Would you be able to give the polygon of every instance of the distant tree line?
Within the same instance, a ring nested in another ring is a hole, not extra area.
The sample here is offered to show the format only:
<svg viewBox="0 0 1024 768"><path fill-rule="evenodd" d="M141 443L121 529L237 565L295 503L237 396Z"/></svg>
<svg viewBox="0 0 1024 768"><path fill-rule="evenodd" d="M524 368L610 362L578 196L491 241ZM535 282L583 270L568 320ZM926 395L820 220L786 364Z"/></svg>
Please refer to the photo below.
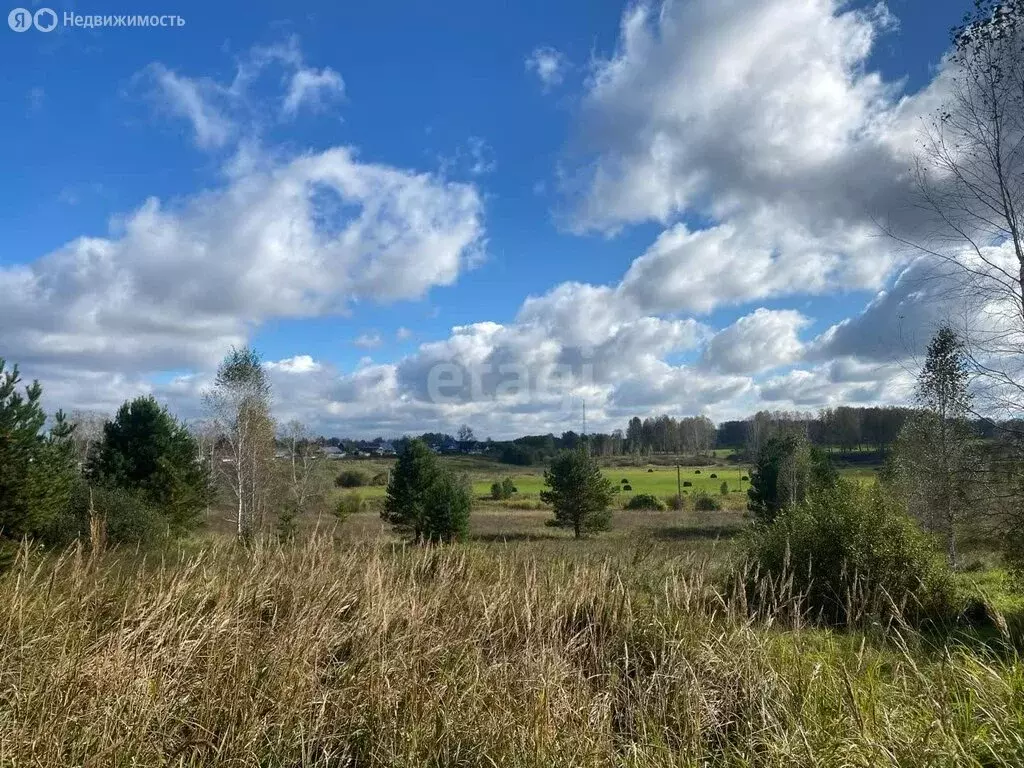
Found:
<svg viewBox="0 0 1024 768"><path fill-rule="evenodd" d="M413 437L405 437L390 443L398 453L407 440L418 439L435 453L476 453L515 466L547 465L560 451L575 449L585 443L595 457L670 455L700 457L709 455L714 448L727 448L754 458L766 437L780 433L800 435L810 444L832 453L874 452L885 456L892 448L915 408L895 406L869 407L839 406L820 410L816 413L796 411L761 411L743 420L728 420L716 425L706 416L675 417L668 415L629 419L625 430L583 435L572 430L557 434L527 435L504 441L476 440L471 429L463 425L457 436L441 432L429 432ZM347 451L372 453L387 441L380 437L370 440L355 440L333 437L317 439L320 444L339 446ZM972 419L971 431L982 438L994 437L1001 425L989 419Z"/></svg>

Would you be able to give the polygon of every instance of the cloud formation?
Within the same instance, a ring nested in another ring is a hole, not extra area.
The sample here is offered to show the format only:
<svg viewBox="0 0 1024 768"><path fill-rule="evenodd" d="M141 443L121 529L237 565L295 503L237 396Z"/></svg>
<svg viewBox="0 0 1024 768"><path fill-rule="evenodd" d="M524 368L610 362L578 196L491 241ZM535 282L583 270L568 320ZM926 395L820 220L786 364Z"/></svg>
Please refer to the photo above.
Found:
<svg viewBox="0 0 1024 768"><path fill-rule="evenodd" d="M299 418L328 433L383 434L454 428L462 421L493 437L576 428L583 400L593 429L614 429L631 415L705 413L717 419L741 417L759 408L812 408L840 402L875 403L905 400L911 381L908 364L949 308L938 310L944 286L879 234L879 218L913 232L916 222L908 170L918 118L939 104L947 84L941 67L933 84L908 97L866 66L873 45L896 24L883 5L856 9L838 0L692 0L629 5L614 52L593 62L559 174L567 204L562 221L571 232L610 235L637 224L654 222L661 229L609 285L569 281L524 298L513 318L498 322L486 312L388 363L383 335L366 332L353 343L380 351L346 371L302 352L270 363L280 419ZM478 181L497 167L488 142L474 136L436 175L361 160L352 146L288 156L261 145L264 110L278 122L305 118L345 95L340 73L307 66L295 40L242 55L230 81L188 76L155 63L143 75L162 108L182 119L203 150L232 151L224 164L225 184L173 203L152 199L115 222L106 238L79 238L27 265L0 268L0 294L14 298L0 306L0 348L53 377L53 394L94 406L137 389L154 392L188 414L213 366L229 345L244 343L268 319L342 315L361 301L388 302L419 299L436 286L451 285L477 261L485 246L483 192L474 184L449 181L449 169ZM875 295L863 312L809 338L814 319L795 309L778 309L779 299L855 291ZM541 46L524 63L546 91L563 83L569 64L561 51ZM190 371L158 385L149 375L156 371ZM905 349L894 329L906 330L914 341ZM715 321L722 308L736 308L727 321ZM413 332L401 327L394 340L409 341Z"/></svg>
<svg viewBox="0 0 1024 768"><path fill-rule="evenodd" d="M534 74L540 80L542 87L546 92L562 83L569 65L567 57L555 48L548 46L541 46L534 49L525 59L525 67L526 71Z"/></svg>
<svg viewBox="0 0 1024 768"><path fill-rule="evenodd" d="M196 145L203 150L218 150L242 138L253 140L260 135L268 123L267 115L277 115L280 120L294 120L302 109L320 113L330 104L344 98L345 86L342 76L330 67L317 68L306 66L297 37L292 37L284 42L264 47L254 47L236 60L233 77L227 82L210 77L191 77L172 70L158 62L147 67L135 77L135 83L146 90L146 95L158 111L185 119L191 126Z"/></svg>
<svg viewBox="0 0 1024 768"><path fill-rule="evenodd" d="M209 366L229 345L242 343L259 324L272 317L309 317L344 313L358 299L386 302L422 297L431 287L451 284L483 245L482 202L475 188L415 172L359 161L352 149L339 147L237 176L225 187L198 194L181 204L169 206L154 198L113 224L109 237L81 237L29 264L0 267L0 292L9 298L0 305L0 344L14 360L71 362L91 370L150 371Z"/></svg>
<svg viewBox="0 0 1024 768"><path fill-rule="evenodd" d="M615 54L594 64L579 116L576 142L561 171L569 208L566 221L573 230L613 233L627 225L645 221L663 222L667 229L632 268L625 281L629 291L653 311L708 311L719 306L799 293L817 294L839 290L879 290L902 258L879 233L878 219L909 216L912 129L923 104L900 102L896 87L865 67L873 44L895 24L883 5L858 10L833 0L695 0L686 3L636 4L625 13Z"/></svg>

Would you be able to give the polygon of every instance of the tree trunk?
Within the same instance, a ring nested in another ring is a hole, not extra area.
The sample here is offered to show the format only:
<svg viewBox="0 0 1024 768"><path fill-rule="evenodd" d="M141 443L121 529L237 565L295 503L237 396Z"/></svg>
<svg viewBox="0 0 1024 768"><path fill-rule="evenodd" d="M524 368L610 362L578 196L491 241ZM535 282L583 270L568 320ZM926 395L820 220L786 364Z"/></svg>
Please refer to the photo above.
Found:
<svg viewBox="0 0 1024 768"><path fill-rule="evenodd" d="M951 519L948 534L948 559L951 567L955 567L957 558L956 535Z"/></svg>

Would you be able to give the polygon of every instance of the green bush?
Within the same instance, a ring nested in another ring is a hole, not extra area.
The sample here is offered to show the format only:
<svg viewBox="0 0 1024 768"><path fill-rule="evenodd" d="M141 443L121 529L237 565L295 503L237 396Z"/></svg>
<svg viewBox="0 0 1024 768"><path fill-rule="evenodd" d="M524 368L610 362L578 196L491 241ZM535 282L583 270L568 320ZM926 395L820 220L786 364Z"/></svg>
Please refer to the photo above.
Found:
<svg viewBox="0 0 1024 768"><path fill-rule="evenodd" d="M727 481L723 480L720 487L720 494L724 496L729 495L729 487Z"/></svg>
<svg viewBox="0 0 1024 768"><path fill-rule="evenodd" d="M746 554L762 581L766 578L777 586L789 583L788 596L799 598L800 607L826 623L841 625L856 623L868 617L893 619L898 616L912 623L947 621L955 618L955 595L951 574L933 544L899 504L876 486L866 489L854 483L843 481L819 490L794 507L782 509L773 522L755 524L746 541Z"/></svg>
<svg viewBox="0 0 1024 768"><path fill-rule="evenodd" d="M353 488L365 486L367 483L367 474L359 470L350 469L340 472L336 479L335 483L337 487L346 488Z"/></svg>
<svg viewBox="0 0 1024 768"><path fill-rule="evenodd" d="M715 473L712 473L709 475L710 479L717 479L718 477L719 476Z"/></svg>
<svg viewBox="0 0 1024 768"><path fill-rule="evenodd" d="M748 491L748 510L761 522L770 523L781 510L800 502L817 490L826 490L837 482L838 477L826 454L811 444L801 434L773 435L759 448Z"/></svg>
<svg viewBox="0 0 1024 768"><path fill-rule="evenodd" d="M694 496L694 509L697 511L718 511L722 509L720 501L716 498L704 492L700 492Z"/></svg>
<svg viewBox="0 0 1024 768"><path fill-rule="evenodd" d="M338 500L333 511L334 516L339 520L343 521L349 517L362 511L364 504L362 496L357 492L350 492L341 496Z"/></svg>
<svg viewBox="0 0 1024 768"><path fill-rule="evenodd" d="M690 481L683 481L682 485L687 488L692 487L692 482Z"/></svg>
<svg viewBox="0 0 1024 768"><path fill-rule="evenodd" d="M628 510L648 510L661 511L666 509L666 505L662 501L652 494L639 493L629 499L624 508Z"/></svg>
<svg viewBox="0 0 1024 768"><path fill-rule="evenodd" d="M89 486L83 481L76 484L67 513L55 520L51 538L56 541L64 541L89 535L90 515L94 512L105 524L107 542L116 545L152 545L166 539L172 531L169 522L162 513L139 492L116 486Z"/></svg>
<svg viewBox="0 0 1024 768"><path fill-rule="evenodd" d="M506 476L502 481L492 483L491 488L491 495L494 500L506 500L511 498L517 491L511 478Z"/></svg>

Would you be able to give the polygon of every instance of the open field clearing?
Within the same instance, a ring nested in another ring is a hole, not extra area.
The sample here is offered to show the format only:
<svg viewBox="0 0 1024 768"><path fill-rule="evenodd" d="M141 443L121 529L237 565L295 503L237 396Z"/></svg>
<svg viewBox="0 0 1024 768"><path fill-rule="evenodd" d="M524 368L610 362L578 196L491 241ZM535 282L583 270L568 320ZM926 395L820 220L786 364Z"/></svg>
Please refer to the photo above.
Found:
<svg viewBox="0 0 1024 768"><path fill-rule="evenodd" d="M443 457L440 462L455 472L465 474L470 478L474 495L480 499L489 497L492 483L510 476L517 490L516 500L536 502L544 486L543 467L517 467L476 457ZM726 507L740 509L746 505L746 492L749 488L749 467L735 463L680 467L678 480L685 494L704 493L721 498L721 483L726 482L730 493L720 500ZM639 466L604 467L603 473L620 491L621 504L625 504L630 496L641 493L654 495L664 500L677 494L677 472L674 466L643 464ZM331 475L331 480L341 472L353 470L362 473L368 480L374 476L388 472L394 461L342 461L326 462L323 471ZM840 469L841 476L864 482L871 482L877 474L873 466ZM368 499L383 498L387 488L383 485L364 485L355 490ZM630 485L631 491L623 490L624 485Z"/></svg>

